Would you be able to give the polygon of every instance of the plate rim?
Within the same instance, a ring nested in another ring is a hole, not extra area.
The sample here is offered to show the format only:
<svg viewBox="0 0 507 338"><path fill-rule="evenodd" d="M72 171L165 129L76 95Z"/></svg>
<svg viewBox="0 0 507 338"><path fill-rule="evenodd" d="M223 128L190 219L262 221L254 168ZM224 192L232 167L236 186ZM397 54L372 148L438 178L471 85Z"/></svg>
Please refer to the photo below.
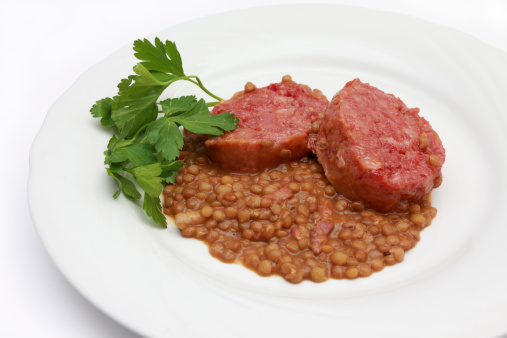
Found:
<svg viewBox="0 0 507 338"><path fill-rule="evenodd" d="M42 125L34 139L30 148L28 186L27 188L30 213L36 230L46 250L57 267L73 287L91 303L108 316L122 325L140 334L146 334L146 331L131 325L123 321L102 306L96 303L95 299L86 293L74 283L66 271L60 265L49 247L45 237L41 231L41 225L37 220L37 216L33 214L34 195L33 173L35 169L37 160L34 159L38 147L37 143L47 130L49 124L56 107L71 91L74 87L83 81L99 65L103 65L116 57L114 56L124 54L126 50L130 50L131 45L127 44L95 64L82 73L70 86L55 102L48 111L45 117ZM392 16L409 17L415 20L457 32L464 34L480 43L490 49L501 53L507 57L506 53L465 32L409 15L380 10L376 10L348 5L326 4L313 5L307 4L299 4L289 5L273 5L252 7L221 12L192 19L164 29L156 33L148 35L146 38L150 38L161 34L177 27L182 27L201 20L233 13L249 12L253 10L258 10L264 8L285 8L289 7L293 8L297 7L304 8L308 6L332 7L339 8L351 8L372 13L380 13Z"/></svg>

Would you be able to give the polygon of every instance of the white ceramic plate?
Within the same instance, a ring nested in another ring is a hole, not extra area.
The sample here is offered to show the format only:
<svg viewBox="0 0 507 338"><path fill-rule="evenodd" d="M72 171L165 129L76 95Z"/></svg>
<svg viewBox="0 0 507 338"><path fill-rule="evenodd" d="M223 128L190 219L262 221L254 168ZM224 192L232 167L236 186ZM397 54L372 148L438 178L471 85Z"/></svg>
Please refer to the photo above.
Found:
<svg viewBox="0 0 507 338"><path fill-rule="evenodd" d="M296 5L252 9L219 14L169 28L155 36L177 42L187 74L198 74L209 89L227 98L249 81L263 87L289 73L297 81L320 89L330 98L348 81L356 77L402 98L408 106L417 107L439 133L447 150L443 185L433 193L433 201L439 212L432 225L422 233L422 240L406 257L405 262L362 280L330 280L319 285L309 282L292 285L277 277L262 278L238 265L224 264L210 257L204 244L195 240L181 238L175 226L162 229L153 226L140 207L124 198L111 199L116 187L104 170L103 154L109 135L88 112L97 99L115 94L118 81L130 74L135 63L131 46L127 46L87 71L52 107L32 147L29 198L34 222L47 249L61 271L79 291L105 313L138 333L151 337L260 337L276 333L288 337L308 337L320 334L353 337L489 337L507 333L507 244L507 232L505 212L507 185L505 82L507 78L507 55L498 51L463 33L404 16L355 8L324 5ZM179 85L163 95L202 94L188 85Z"/></svg>

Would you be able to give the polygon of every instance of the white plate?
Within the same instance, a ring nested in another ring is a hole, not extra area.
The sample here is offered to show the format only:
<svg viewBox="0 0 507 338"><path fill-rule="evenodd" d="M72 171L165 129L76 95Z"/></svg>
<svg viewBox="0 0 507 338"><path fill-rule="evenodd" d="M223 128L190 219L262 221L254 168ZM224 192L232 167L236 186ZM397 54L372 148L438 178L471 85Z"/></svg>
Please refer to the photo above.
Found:
<svg viewBox="0 0 507 338"><path fill-rule="evenodd" d="M505 82L507 78L507 55L463 33L404 16L355 8L326 5L291 5L235 11L208 17L167 29L155 36L177 42L187 74L198 74L209 89L227 98L249 81L261 86L279 81L284 74L291 74L296 81L321 89L330 98L348 81L356 77L402 98L408 106L417 107L439 133L447 150L443 185L433 193L433 201L439 212L432 225L422 233L422 240L406 257L405 262L362 280L331 280L321 284L306 282L294 286L277 277L262 278L238 265L224 264L210 257L204 244L195 240L181 238L175 226L164 229L157 228L146 218L141 208L124 198L111 199L116 187L104 170L102 154L110 133L89 115L89 109L97 99L116 94L116 83L131 73L135 62L131 46L127 46L87 71L52 107L33 145L30 160L29 200L34 222L49 253L63 273L76 288L100 309L132 330L151 337L259 337L277 333L287 337L307 337L319 334L350 337L490 337L507 332L507 244L507 230L505 212L507 185ZM202 94L188 85L178 85L164 95Z"/></svg>

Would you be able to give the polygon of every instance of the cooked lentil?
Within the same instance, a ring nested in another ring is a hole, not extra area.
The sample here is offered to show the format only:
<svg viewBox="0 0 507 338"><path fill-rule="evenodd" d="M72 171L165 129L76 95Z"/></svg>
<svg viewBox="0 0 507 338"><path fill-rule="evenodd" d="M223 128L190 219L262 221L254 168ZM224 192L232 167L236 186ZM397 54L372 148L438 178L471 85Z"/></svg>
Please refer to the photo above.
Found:
<svg viewBox="0 0 507 338"><path fill-rule="evenodd" d="M319 283L330 279L353 279L369 276L387 266L403 262L406 252L414 247L420 238L420 231L430 225L437 212L428 199L409 206L405 212L381 213L366 209L362 203L349 201L337 193L324 176L322 168L316 159L306 157L257 174L248 175L226 172L211 163L205 155L202 141L187 134L181 159L186 163L175 179L175 184L166 186L163 193L165 214L173 218L183 237L196 238L206 243L212 256L226 263L238 262L262 276L279 275L292 283L308 280Z"/></svg>

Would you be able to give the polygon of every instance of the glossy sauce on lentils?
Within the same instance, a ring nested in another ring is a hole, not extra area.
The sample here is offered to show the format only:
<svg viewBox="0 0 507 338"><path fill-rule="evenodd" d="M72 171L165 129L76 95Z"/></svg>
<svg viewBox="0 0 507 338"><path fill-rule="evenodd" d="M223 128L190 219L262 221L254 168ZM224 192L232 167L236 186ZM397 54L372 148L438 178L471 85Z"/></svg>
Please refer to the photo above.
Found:
<svg viewBox="0 0 507 338"><path fill-rule="evenodd" d="M437 212L428 199L417 204L407 205L403 212L381 214L367 209L359 202L351 202L337 193L324 176L322 167L315 158L306 157L256 174L239 174L224 172L210 162L205 154L202 142L187 136L181 158L185 163L176 178L175 184L166 186L163 192L163 209L165 214L173 218L183 237L197 238L206 243L212 256L226 263L238 262L262 276L279 275L292 283L298 283L304 280L322 282L328 279L351 279L366 277L389 266L402 262L407 251L414 247L420 238L420 231L431 223Z"/></svg>

